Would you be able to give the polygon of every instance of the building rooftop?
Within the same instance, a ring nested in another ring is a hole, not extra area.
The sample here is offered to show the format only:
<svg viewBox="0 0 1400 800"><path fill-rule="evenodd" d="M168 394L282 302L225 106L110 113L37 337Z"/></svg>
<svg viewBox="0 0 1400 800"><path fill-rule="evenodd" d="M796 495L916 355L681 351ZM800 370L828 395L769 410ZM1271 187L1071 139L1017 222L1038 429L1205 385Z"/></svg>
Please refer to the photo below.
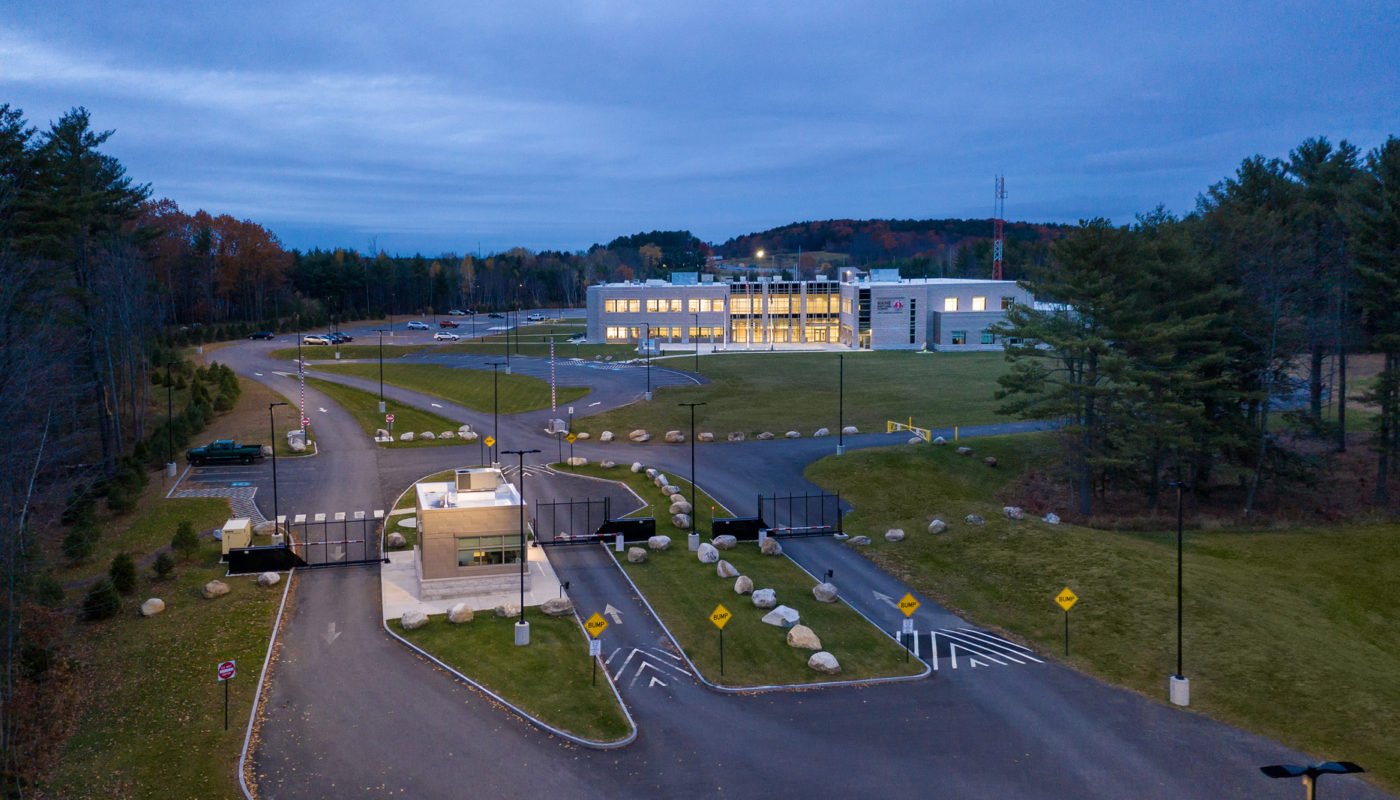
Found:
<svg viewBox="0 0 1400 800"><path fill-rule="evenodd" d="M460 471L457 481L421 482L416 484L419 507L425 510L434 509L457 509L519 506L520 497L516 487L506 480L499 470L490 467ZM461 479L461 472L471 475L471 485L478 488L458 488L467 484Z"/></svg>

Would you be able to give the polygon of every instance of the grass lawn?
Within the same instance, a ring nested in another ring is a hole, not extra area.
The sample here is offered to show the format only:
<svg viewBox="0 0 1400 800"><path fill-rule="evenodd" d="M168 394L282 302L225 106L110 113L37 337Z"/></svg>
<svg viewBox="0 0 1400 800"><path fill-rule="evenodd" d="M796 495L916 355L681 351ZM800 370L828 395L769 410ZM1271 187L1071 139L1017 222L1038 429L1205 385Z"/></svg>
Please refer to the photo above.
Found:
<svg viewBox="0 0 1400 800"><path fill-rule="evenodd" d="M207 429L192 440L191 446L198 446L216 439L233 439L241 443L266 444L272 432L269 427L268 404L286 400L257 381L240 377L241 394L234 410L215 419ZM297 410L292 404L272 408L277 434L276 444L278 457L302 457L288 446L286 432L300 428ZM177 458L184 464L184 455L182 451Z"/></svg>
<svg viewBox="0 0 1400 800"><path fill-rule="evenodd" d="M403 432L412 431L416 433L431 431L436 434L450 430L454 432L460 427L460 423L420 409L388 401L386 407L395 416L394 431L395 440L390 444L381 446L409 447L464 444L458 439L439 440L424 440L417 438L410 442L399 441L397 436ZM366 392L329 381L307 377L307 384L324 393L353 416L367 436L372 437L377 429L385 427L384 417L378 413L378 395Z"/></svg>
<svg viewBox="0 0 1400 800"><path fill-rule="evenodd" d="M850 500L855 510L844 519L848 532L870 534L875 542L865 551L879 564L979 624L1004 629L1058 658L1062 645L1063 617L1051 598L1066 584L1080 596L1073 612L1072 664L1086 671L1165 701L1167 676L1176 670L1175 532L1131 534L1005 519L995 495L1048 440L1030 436L975 440L976 457L960 458L948 447L890 448L827 458L809 467L807 477ZM1394 626L1395 588L1400 577L1400 540L1393 525L1355 525L1276 531L1187 531L1185 555L1185 671L1192 680L1192 708L1325 758L1345 758L1362 764L1390 791L1400 787L1400 745L1392 734L1400 725L1400 630ZM949 523L951 531L938 537L924 532L934 513ZM901 543L886 543L879 534L890 527L902 527L911 535ZM965 513L981 513L987 526L975 530L960 522ZM980 461L987 454L998 456L1002 468L989 470Z"/></svg>
<svg viewBox="0 0 1400 800"><path fill-rule="evenodd" d="M812 597L813 579L787 558L760 555L756 543L745 543L720 555L755 582L755 588L773 588L780 603L798 610L803 624L810 626L843 667L841 675L829 677L811 670L806 663L812 652L788 647L784 630L760 622L766 611L755 608L748 597L733 592L734 579L717 577L715 566L702 564L686 549L687 530L672 526L667 508L660 503L660 491L645 476L620 467L608 471L590 465L577 471L624 482L653 504L632 516L656 516L658 533L673 538L670 551L650 551L647 564L620 562L698 668L711 682L732 687L805 683L918 674L924 668L919 661L907 661L904 650L843 603L823 604ZM707 617L719 602L734 614L725 629L725 673L720 675L718 633ZM702 493L696 501L704 510L696 527L708 531L709 508L716 504ZM689 484L676 476L667 476L689 496Z"/></svg>
<svg viewBox="0 0 1400 800"><path fill-rule="evenodd" d="M62 583L68 584L106 575L113 556L125 550L139 563L142 559L168 547L181 520L190 520L199 533L222 525L230 515L229 503L223 498L194 498L165 500L163 490L154 479L144 492L135 511L125 517L110 517L100 502L98 508L100 536L96 543L91 558L79 564L62 564L55 566L54 577Z"/></svg>
<svg viewBox="0 0 1400 800"><path fill-rule="evenodd" d="M44 789L46 796L72 798L140 797L145 798L237 797L237 759L270 631L283 589L259 589L252 578L225 578L215 541L204 539L199 556L187 562L177 560L175 575L163 581L154 580L149 569L140 570L140 585L118 618L98 623L80 623L74 656L82 664L83 706L75 732ZM229 515L226 500L165 500L138 512L125 534L110 537L138 558L168 543L177 518L190 518L199 531L220 524ZM215 665L224 658L237 660L239 675L230 686L230 730L223 729L223 689L215 677ZM150 618L136 616L139 603L155 595L167 601L166 613ZM231 593L214 600L202 599L199 588L215 577L229 584ZM82 596L74 591L69 602L79 602Z"/></svg>
<svg viewBox="0 0 1400 800"><path fill-rule="evenodd" d="M385 364L383 373L385 383L430 395L482 412L492 412L495 393L492 371L415 364ZM499 382L499 412L505 414L543 409L550 407L550 385L545 381L522 375L506 375L503 371L496 376ZM317 367L322 371L378 381L379 364L330 364ZM559 386L557 390L558 403L565 404L588 394L587 388Z"/></svg>
<svg viewBox="0 0 1400 800"><path fill-rule="evenodd" d="M606 677L600 675L596 685L592 684L593 662L589 655L585 634L573 616L550 617L535 609L526 609L532 642L525 648L514 645L514 618L501 619L488 612L478 612L471 623L456 625L448 623L445 616L432 616L428 625L413 631L404 631L396 619L389 623L400 635L550 725L594 741L614 741L624 738L631 730Z"/></svg>
<svg viewBox="0 0 1400 800"><path fill-rule="evenodd" d="M709 405L697 410L697 430L714 432L722 440L728 432L740 431L751 435L767 429L779 435L794 428L807 436L820 427L828 427L834 437L838 429L838 362L836 353L735 353L701 357L699 370L710 384L661 387L652 403L636 403L575 422L575 428L596 434L604 430L623 432L637 428L659 431L689 429L689 411L675 405L679 402L705 402ZM1006 421L996 413L996 378L1007 370L1001 353L858 352L845 354L844 422L866 432L884 432L886 420L905 421L912 417L915 425L928 428ZM684 358L655 361L653 365L694 371L694 361Z"/></svg>
<svg viewBox="0 0 1400 800"><path fill-rule="evenodd" d="M464 334L464 341L444 346L447 352L478 354L504 354L508 337L512 353L526 356L545 357L549 356L549 339L555 339L555 353L557 358L593 358L597 356L611 356L615 359L624 359L636 356L635 345L594 343L571 344L567 341L570 337L585 334L585 325L581 322L575 324L562 323L526 324L508 335L499 332L466 340L465 336L471 331L470 324L465 325L456 332ZM489 328L479 321L479 331ZM502 320L486 320L500 325Z"/></svg>

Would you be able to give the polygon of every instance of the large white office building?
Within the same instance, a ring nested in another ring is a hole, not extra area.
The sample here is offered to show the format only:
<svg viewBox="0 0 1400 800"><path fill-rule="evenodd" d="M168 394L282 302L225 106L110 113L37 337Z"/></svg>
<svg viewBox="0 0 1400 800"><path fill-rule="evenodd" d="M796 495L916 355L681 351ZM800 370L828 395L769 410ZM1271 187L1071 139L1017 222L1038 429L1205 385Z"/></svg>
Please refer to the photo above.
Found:
<svg viewBox="0 0 1400 800"><path fill-rule="evenodd" d="M902 279L896 270L876 270L856 280L793 280L719 281L692 273L675 273L672 280L600 284L587 288L587 334L589 341L616 343L700 344L703 349L808 349L814 347L885 350L898 349L964 351L1001 349L1001 343L990 329L1013 303L1033 303L1033 297L1013 281L939 278Z"/></svg>

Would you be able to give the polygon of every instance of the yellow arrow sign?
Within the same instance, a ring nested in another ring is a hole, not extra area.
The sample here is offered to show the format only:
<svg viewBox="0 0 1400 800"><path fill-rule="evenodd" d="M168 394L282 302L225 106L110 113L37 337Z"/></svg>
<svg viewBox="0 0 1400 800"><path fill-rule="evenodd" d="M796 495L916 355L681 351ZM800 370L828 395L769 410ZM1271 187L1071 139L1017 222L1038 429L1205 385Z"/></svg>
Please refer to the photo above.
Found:
<svg viewBox="0 0 1400 800"><path fill-rule="evenodd" d="M485 437L484 442L487 447L493 447L496 441L492 436Z"/></svg>
<svg viewBox="0 0 1400 800"><path fill-rule="evenodd" d="M599 637L605 630L609 624L599 613L595 612L585 621L584 626L587 632L595 639Z"/></svg>
<svg viewBox="0 0 1400 800"><path fill-rule="evenodd" d="M911 617L921 605L919 601L913 597L911 593L907 593L904 597L899 600L898 604L898 608L903 612L906 617Z"/></svg>
<svg viewBox="0 0 1400 800"><path fill-rule="evenodd" d="M718 604L709 616L710 621L718 628L722 630L731 618L731 614L722 604Z"/></svg>
<svg viewBox="0 0 1400 800"><path fill-rule="evenodd" d="M1077 595L1067 586L1055 597L1055 602L1058 604L1067 612L1074 606L1078 599Z"/></svg>
<svg viewBox="0 0 1400 800"><path fill-rule="evenodd" d="M565 438L568 443L572 444L576 441L577 437L574 433L569 433Z"/></svg>

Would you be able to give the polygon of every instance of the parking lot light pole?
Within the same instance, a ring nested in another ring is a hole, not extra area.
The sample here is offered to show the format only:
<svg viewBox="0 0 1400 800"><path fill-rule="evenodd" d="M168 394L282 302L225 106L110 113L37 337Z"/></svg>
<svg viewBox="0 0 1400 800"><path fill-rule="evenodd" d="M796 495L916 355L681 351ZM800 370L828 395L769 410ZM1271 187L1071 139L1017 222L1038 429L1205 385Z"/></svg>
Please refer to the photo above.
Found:
<svg viewBox="0 0 1400 800"><path fill-rule="evenodd" d="M1168 483L1168 487L1174 487L1177 491L1177 523L1177 671L1169 680L1169 699L1174 705L1189 706L1190 686L1189 679L1184 676L1183 659L1183 491L1186 487L1184 482L1178 480Z"/></svg>
<svg viewBox="0 0 1400 800"><path fill-rule="evenodd" d="M492 447L492 462L494 465L497 461L496 455L499 451L498 407L498 367L505 365L505 362L496 361L487 363L493 370L493 424L492 437L497 442Z"/></svg>
<svg viewBox="0 0 1400 800"><path fill-rule="evenodd" d="M642 346L645 359L646 373L646 391L644 397L646 401L651 402L653 395L651 385L651 349L649 333L649 323L643 323L644 334L643 335Z"/></svg>
<svg viewBox="0 0 1400 800"><path fill-rule="evenodd" d="M378 412L383 415L386 410L386 406L384 398L384 377L383 352L384 344L383 340L384 336L384 329L377 330L379 337L379 393Z"/></svg>
<svg viewBox="0 0 1400 800"><path fill-rule="evenodd" d="M691 551L698 550L699 543L696 525L698 514L696 478L695 439L695 407L708 404L704 402L691 402L689 403L677 403L678 406L689 407L691 419L690 429L691 461L690 481L691 485L691 521L688 544Z"/></svg>
<svg viewBox="0 0 1400 800"><path fill-rule="evenodd" d="M1272 765L1260 767L1261 772L1271 778L1301 778L1305 791L1305 800L1316 800L1316 781L1324 774L1347 774L1362 773L1366 770L1353 762L1326 762L1305 767L1291 764Z"/></svg>
<svg viewBox="0 0 1400 800"><path fill-rule="evenodd" d="M698 313L694 315L695 319L695 325L694 329L695 335L695 372L699 372L700 335L699 320L699 315Z"/></svg>
<svg viewBox="0 0 1400 800"><path fill-rule="evenodd" d="M502 451L503 454L516 454L519 459L519 517L520 531L518 560L520 567L520 598L519 619L515 627L515 645L524 646L529 644L529 624L525 619L525 578L527 569L528 553L526 546L525 507L525 474L523 468L523 458L525 454L532 454L542 452L538 449Z"/></svg>
<svg viewBox="0 0 1400 800"><path fill-rule="evenodd" d="M844 454L844 354L838 354L838 443L836 453L838 456Z"/></svg>
<svg viewBox="0 0 1400 800"><path fill-rule="evenodd" d="M173 382L170 369L167 365L166 382L168 399L167 426L167 454L166 473L168 477L173 477L176 473L177 468L173 443Z"/></svg>
<svg viewBox="0 0 1400 800"><path fill-rule="evenodd" d="M274 533L281 533L278 500L277 460L276 456L277 444L273 408L280 406L287 406L288 402L275 402L268 405L272 455L273 477L274 511Z"/></svg>

